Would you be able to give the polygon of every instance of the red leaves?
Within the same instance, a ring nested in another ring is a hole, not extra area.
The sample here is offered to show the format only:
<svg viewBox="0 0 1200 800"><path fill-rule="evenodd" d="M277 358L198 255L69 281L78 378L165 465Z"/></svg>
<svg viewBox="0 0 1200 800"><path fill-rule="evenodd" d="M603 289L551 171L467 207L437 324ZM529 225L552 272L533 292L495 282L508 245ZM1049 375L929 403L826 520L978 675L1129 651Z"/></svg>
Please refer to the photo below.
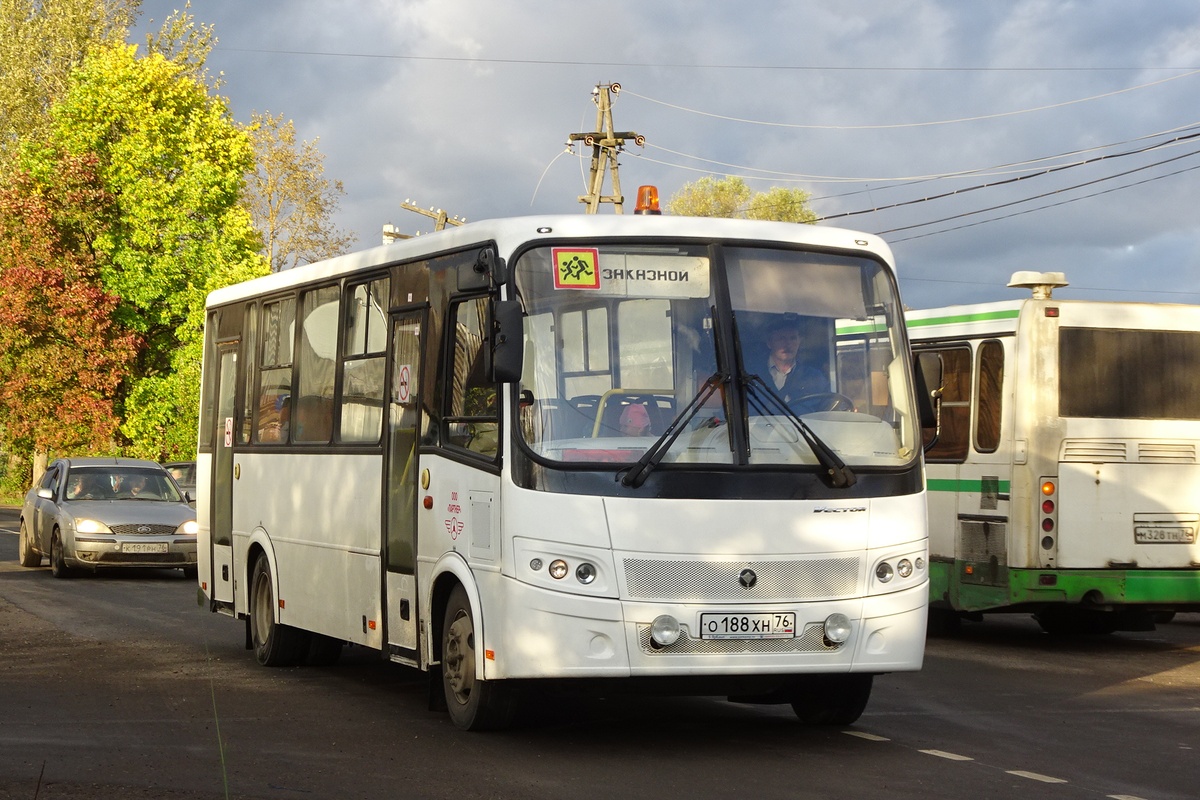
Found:
<svg viewBox="0 0 1200 800"><path fill-rule="evenodd" d="M40 449L105 448L115 431L114 396L136 354L139 338L113 321L119 298L104 291L97 281L94 257L80 235L89 205L102 195L86 159L63 159L50 185L40 184L27 174L17 174L7 187L0 188L0 416L10 440Z"/></svg>

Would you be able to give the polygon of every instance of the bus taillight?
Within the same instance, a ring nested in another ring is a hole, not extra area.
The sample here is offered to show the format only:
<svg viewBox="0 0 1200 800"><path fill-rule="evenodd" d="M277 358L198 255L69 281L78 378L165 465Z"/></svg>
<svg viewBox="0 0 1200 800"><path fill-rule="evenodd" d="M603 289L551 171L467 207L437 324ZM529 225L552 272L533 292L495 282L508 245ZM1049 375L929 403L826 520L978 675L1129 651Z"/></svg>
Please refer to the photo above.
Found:
<svg viewBox="0 0 1200 800"><path fill-rule="evenodd" d="M1040 526L1045 535L1041 539L1042 550L1051 551L1055 545L1054 532L1056 528L1056 511L1057 507L1056 498L1056 481L1052 478L1042 478L1040 487L1043 498L1040 508L1041 513Z"/></svg>

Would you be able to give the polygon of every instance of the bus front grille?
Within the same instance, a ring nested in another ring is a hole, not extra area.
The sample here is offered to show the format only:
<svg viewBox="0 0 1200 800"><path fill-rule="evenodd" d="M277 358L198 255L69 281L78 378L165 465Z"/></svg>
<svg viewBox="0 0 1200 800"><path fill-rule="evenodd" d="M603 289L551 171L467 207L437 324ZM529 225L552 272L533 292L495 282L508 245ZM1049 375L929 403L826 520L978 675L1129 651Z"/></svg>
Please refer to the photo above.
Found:
<svg viewBox="0 0 1200 800"><path fill-rule="evenodd" d="M856 557L775 561L717 561L628 559L623 563L629 599L692 602L731 601L762 602L802 601L848 597L858 594L860 562Z"/></svg>

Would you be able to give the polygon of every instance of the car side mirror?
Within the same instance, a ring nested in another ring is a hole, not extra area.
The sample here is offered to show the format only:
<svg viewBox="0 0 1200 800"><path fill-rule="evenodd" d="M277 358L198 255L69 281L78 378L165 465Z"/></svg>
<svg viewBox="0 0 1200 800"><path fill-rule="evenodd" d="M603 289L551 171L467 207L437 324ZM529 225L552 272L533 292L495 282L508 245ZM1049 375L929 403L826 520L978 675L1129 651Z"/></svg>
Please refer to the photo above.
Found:
<svg viewBox="0 0 1200 800"><path fill-rule="evenodd" d="M54 495L53 491L48 488L42 487L37 490L36 494L39 498L46 499L53 499Z"/></svg>

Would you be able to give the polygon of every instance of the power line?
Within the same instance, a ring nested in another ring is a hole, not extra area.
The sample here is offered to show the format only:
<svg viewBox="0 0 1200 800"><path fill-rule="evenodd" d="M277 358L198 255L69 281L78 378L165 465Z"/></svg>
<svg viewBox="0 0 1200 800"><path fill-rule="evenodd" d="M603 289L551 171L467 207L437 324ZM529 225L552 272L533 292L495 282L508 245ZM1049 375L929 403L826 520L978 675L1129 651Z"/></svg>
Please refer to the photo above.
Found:
<svg viewBox="0 0 1200 800"><path fill-rule="evenodd" d="M1098 95L1030 108L976 116L934 121L869 125L822 125L774 122L735 117L702 111L648 97L629 90L625 92L635 97L673 109L711 118L754 125L794 129L817 130L868 130L899 129L945 125L993 119L1054 109L1114 96L1147 88L1200 74L1200 70L1195 70L1186 73L1131 87L1116 90Z"/></svg>
<svg viewBox="0 0 1200 800"><path fill-rule="evenodd" d="M213 51L282 55L453 63L478 64L611 67L630 68L724 70L748 70L814 72L822 71L841 72L1080 72L1088 73L1107 72L1192 71L1200 69L1194 66L1111 66L1107 67L1085 66L1081 67L1061 66L986 67L970 66L949 67L842 65L707 64L687 63L498 58L455 56L428 56L401 54L230 47L217 44Z"/></svg>
<svg viewBox="0 0 1200 800"><path fill-rule="evenodd" d="M977 221L937 231L928 232L907 237L887 240L892 244L919 239L998 221L1035 212L1110 193L1142 185L1198 169L1200 169L1200 165L1196 165L1128 184L1103 190L1072 198L1065 199L1057 202L1019 211L1009 214L984 220ZM1081 188L1078 186L1070 188ZM1030 200L1038 198L1027 198ZM932 222L927 224L937 224ZM1192 153L1187 155L1196 155Z"/></svg>
<svg viewBox="0 0 1200 800"><path fill-rule="evenodd" d="M1200 137L1200 133L1193 133L1133 150L1102 155L1094 158L1048 168L1037 172L1021 175L1000 181L978 184L948 192L872 208L823 216L817 221L825 221L877 212L936 200L986 188L993 188L1055 173L1106 160L1144 153ZM1178 159L1172 158L1149 166L1170 162ZM1196 153L1194 152L1176 158L1182 158ZM1115 177L1129 173L1118 173ZM1091 182L1078 185L1089 185Z"/></svg>

